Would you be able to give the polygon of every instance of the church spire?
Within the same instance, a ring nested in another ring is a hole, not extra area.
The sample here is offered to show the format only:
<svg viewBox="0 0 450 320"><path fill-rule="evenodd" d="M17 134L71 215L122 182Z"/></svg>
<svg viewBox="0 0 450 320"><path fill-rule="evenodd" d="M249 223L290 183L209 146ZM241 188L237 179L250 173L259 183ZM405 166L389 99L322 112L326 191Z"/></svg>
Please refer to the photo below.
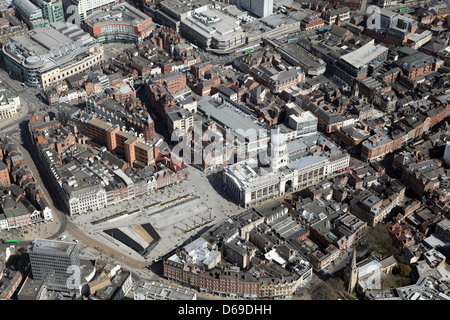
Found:
<svg viewBox="0 0 450 320"><path fill-rule="evenodd" d="M359 269L357 266L356 259L356 246L355 248L354 246L353 251L352 259L349 265L347 265L344 275L344 282L347 287L347 291L350 293L355 290L358 281L358 277Z"/></svg>
<svg viewBox="0 0 450 320"><path fill-rule="evenodd" d="M351 264L351 270L355 270L357 268L356 261L356 245L353 250L353 254Z"/></svg>

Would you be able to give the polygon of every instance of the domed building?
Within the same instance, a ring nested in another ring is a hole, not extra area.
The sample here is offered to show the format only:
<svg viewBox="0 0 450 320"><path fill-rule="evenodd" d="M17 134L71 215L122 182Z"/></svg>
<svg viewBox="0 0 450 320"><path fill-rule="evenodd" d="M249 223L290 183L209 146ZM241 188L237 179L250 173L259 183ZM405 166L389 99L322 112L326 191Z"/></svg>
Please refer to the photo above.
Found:
<svg viewBox="0 0 450 320"><path fill-rule="evenodd" d="M0 90L0 119L3 119L13 117L18 112L18 108L20 108L20 99L18 95L11 91L6 89L2 89L4 90Z"/></svg>
<svg viewBox="0 0 450 320"><path fill-rule="evenodd" d="M223 169L223 181L224 187L243 207L247 208L265 203L288 193L304 189L316 184L324 180L330 179L349 170L350 155L342 151L332 142L319 133L313 134L298 140L287 142L284 135L278 127L271 132L270 142L265 155L258 155L260 160L257 164L244 160Z"/></svg>

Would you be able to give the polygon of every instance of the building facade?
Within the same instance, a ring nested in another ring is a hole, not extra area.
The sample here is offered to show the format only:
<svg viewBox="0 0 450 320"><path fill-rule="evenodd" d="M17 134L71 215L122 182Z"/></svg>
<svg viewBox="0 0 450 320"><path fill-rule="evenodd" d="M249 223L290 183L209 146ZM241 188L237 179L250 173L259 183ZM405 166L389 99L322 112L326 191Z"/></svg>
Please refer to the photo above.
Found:
<svg viewBox="0 0 450 320"><path fill-rule="evenodd" d="M12 117L17 113L21 103L20 102L20 97L12 91L8 90L4 89L6 90L0 90L0 119L3 119Z"/></svg>
<svg viewBox="0 0 450 320"><path fill-rule="evenodd" d="M260 18L268 16L272 14L273 12L273 0L237 0L235 4L240 8L243 10L247 11Z"/></svg>
<svg viewBox="0 0 450 320"><path fill-rule="evenodd" d="M327 144L331 150L336 150L337 153L332 156L327 156L327 152L315 155L304 153L303 156L294 156L290 158L287 152L287 147L281 134L271 136L271 150L268 152L271 156L269 168L251 166L243 161L227 167L223 169L223 183L228 192L233 195L240 205L246 208L261 204L272 199L280 197L290 192L304 189L326 179L328 179L347 171L349 167L350 155L343 153L332 144L319 134L313 135L305 138L314 143ZM274 147L273 141L281 141L280 145L276 142Z"/></svg>
<svg viewBox="0 0 450 320"><path fill-rule="evenodd" d="M103 46L87 34L83 32L75 32L80 29L73 24L60 22L54 22L45 27L33 30L26 35L12 37L10 42L6 43L3 47L3 55L7 70L15 74L22 79L23 82L30 86L39 87L45 89L62 81L70 76L84 72L93 66L100 63L103 59Z"/></svg>
<svg viewBox="0 0 450 320"><path fill-rule="evenodd" d="M67 18L69 19L72 17L77 16L75 21L78 19L79 22L84 22L87 16L94 11L111 5L117 4L121 1L115 0L63 0L64 10L68 13L72 13L72 16ZM72 7L76 9L76 11L73 11Z"/></svg>
<svg viewBox="0 0 450 320"><path fill-rule="evenodd" d="M108 11L102 10L97 10L88 15L85 21L86 30L100 42L117 41L128 41L134 43L140 43L150 36L154 29L155 25L150 17L127 3L122 3L112 6Z"/></svg>
<svg viewBox="0 0 450 320"><path fill-rule="evenodd" d="M79 293L80 289L81 279L76 276L81 277L81 269L78 245L76 243L53 240L41 239L37 239L29 250L29 255L31 264L33 279L37 281L41 281L46 285L48 289L73 293Z"/></svg>

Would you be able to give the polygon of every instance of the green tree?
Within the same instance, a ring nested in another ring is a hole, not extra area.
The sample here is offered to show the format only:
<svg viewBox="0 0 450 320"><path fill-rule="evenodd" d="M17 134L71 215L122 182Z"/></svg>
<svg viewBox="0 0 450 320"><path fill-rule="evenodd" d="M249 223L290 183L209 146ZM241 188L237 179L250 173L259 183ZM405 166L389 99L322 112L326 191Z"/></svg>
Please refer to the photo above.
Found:
<svg viewBox="0 0 450 320"><path fill-rule="evenodd" d="M400 270L400 275L405 277L409 277L411 273L411 267L409 265L405 264L401 264L399 268Z"/></svg>

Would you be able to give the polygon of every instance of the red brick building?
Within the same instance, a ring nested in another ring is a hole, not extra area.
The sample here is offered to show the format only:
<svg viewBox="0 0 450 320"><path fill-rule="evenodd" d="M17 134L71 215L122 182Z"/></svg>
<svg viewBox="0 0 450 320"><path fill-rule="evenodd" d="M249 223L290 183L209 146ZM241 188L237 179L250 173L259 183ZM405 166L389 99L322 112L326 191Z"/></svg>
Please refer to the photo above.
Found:
<svg viewBox="0 0 450 320"><path fill-rule="evenodd" d="M441 60L426 54L422 52L419 52L414 54L410 55L398 60L396 63L401 69L404 76L411 80L417 79L432 72L434 72L444 65L444 61Z"/></svg>
<svg viewBox="0 0 450 320"><path fill-rule="evenodd" d="M317 17L319 16L310 15L312 16L308 16L302 19L301 24L301 29L306 31L315 29L319 29L323 27L324 25L324 19Z"/></svg>
<svg viewBox="0 0 450 320"><path fill-rule="evenodd" d="M95 11L85 20L86 30L94 37L100 40L107 41L122 41L127 40L131 42L140 43L146 38L150 36L155 27L155 23L153 23L152 18L125 2L123 2L109 8L109 10L99 10ZM120 15L120 19L116 18Z"/></svg>
<svg viewBox="0 0 450 320"><path fill-rule="evenodd" d="M10 274L4 281L4 285L5 285L2 292L0 292L0 300L9 300L17 289L21 283L23 278L23 275L21 271L14 271L10 270Z"/></svg>
<svg viewBox="0 0 450 320"><path fill-rule="evenodd" d="M112 154L119 154L123 156L126 162L128 162L131 167L144 167L148 165L154 165L159 151L157 147L148 145L142 140L144 139L136 137L130 133L121 131L119 126L114 126L109 123L94 117L88 122L88 137L98 144L107 148Z"/></svg>
<svg viewBox="0 0 450 320"><path fill-rule="evenodd" d="M11 185L9 170L7 166L2 162L0 162L0 186L3 187L7 187Z"/></svg>
<svg viewBox="0 0 450 320"><path fill-rule="evenodd" d="M181 91L186 88L186 74L176 71L171 72L157 75L156 75L149 79L149 83L159 86L165 86L169 93L173 94Z"/></svg>

